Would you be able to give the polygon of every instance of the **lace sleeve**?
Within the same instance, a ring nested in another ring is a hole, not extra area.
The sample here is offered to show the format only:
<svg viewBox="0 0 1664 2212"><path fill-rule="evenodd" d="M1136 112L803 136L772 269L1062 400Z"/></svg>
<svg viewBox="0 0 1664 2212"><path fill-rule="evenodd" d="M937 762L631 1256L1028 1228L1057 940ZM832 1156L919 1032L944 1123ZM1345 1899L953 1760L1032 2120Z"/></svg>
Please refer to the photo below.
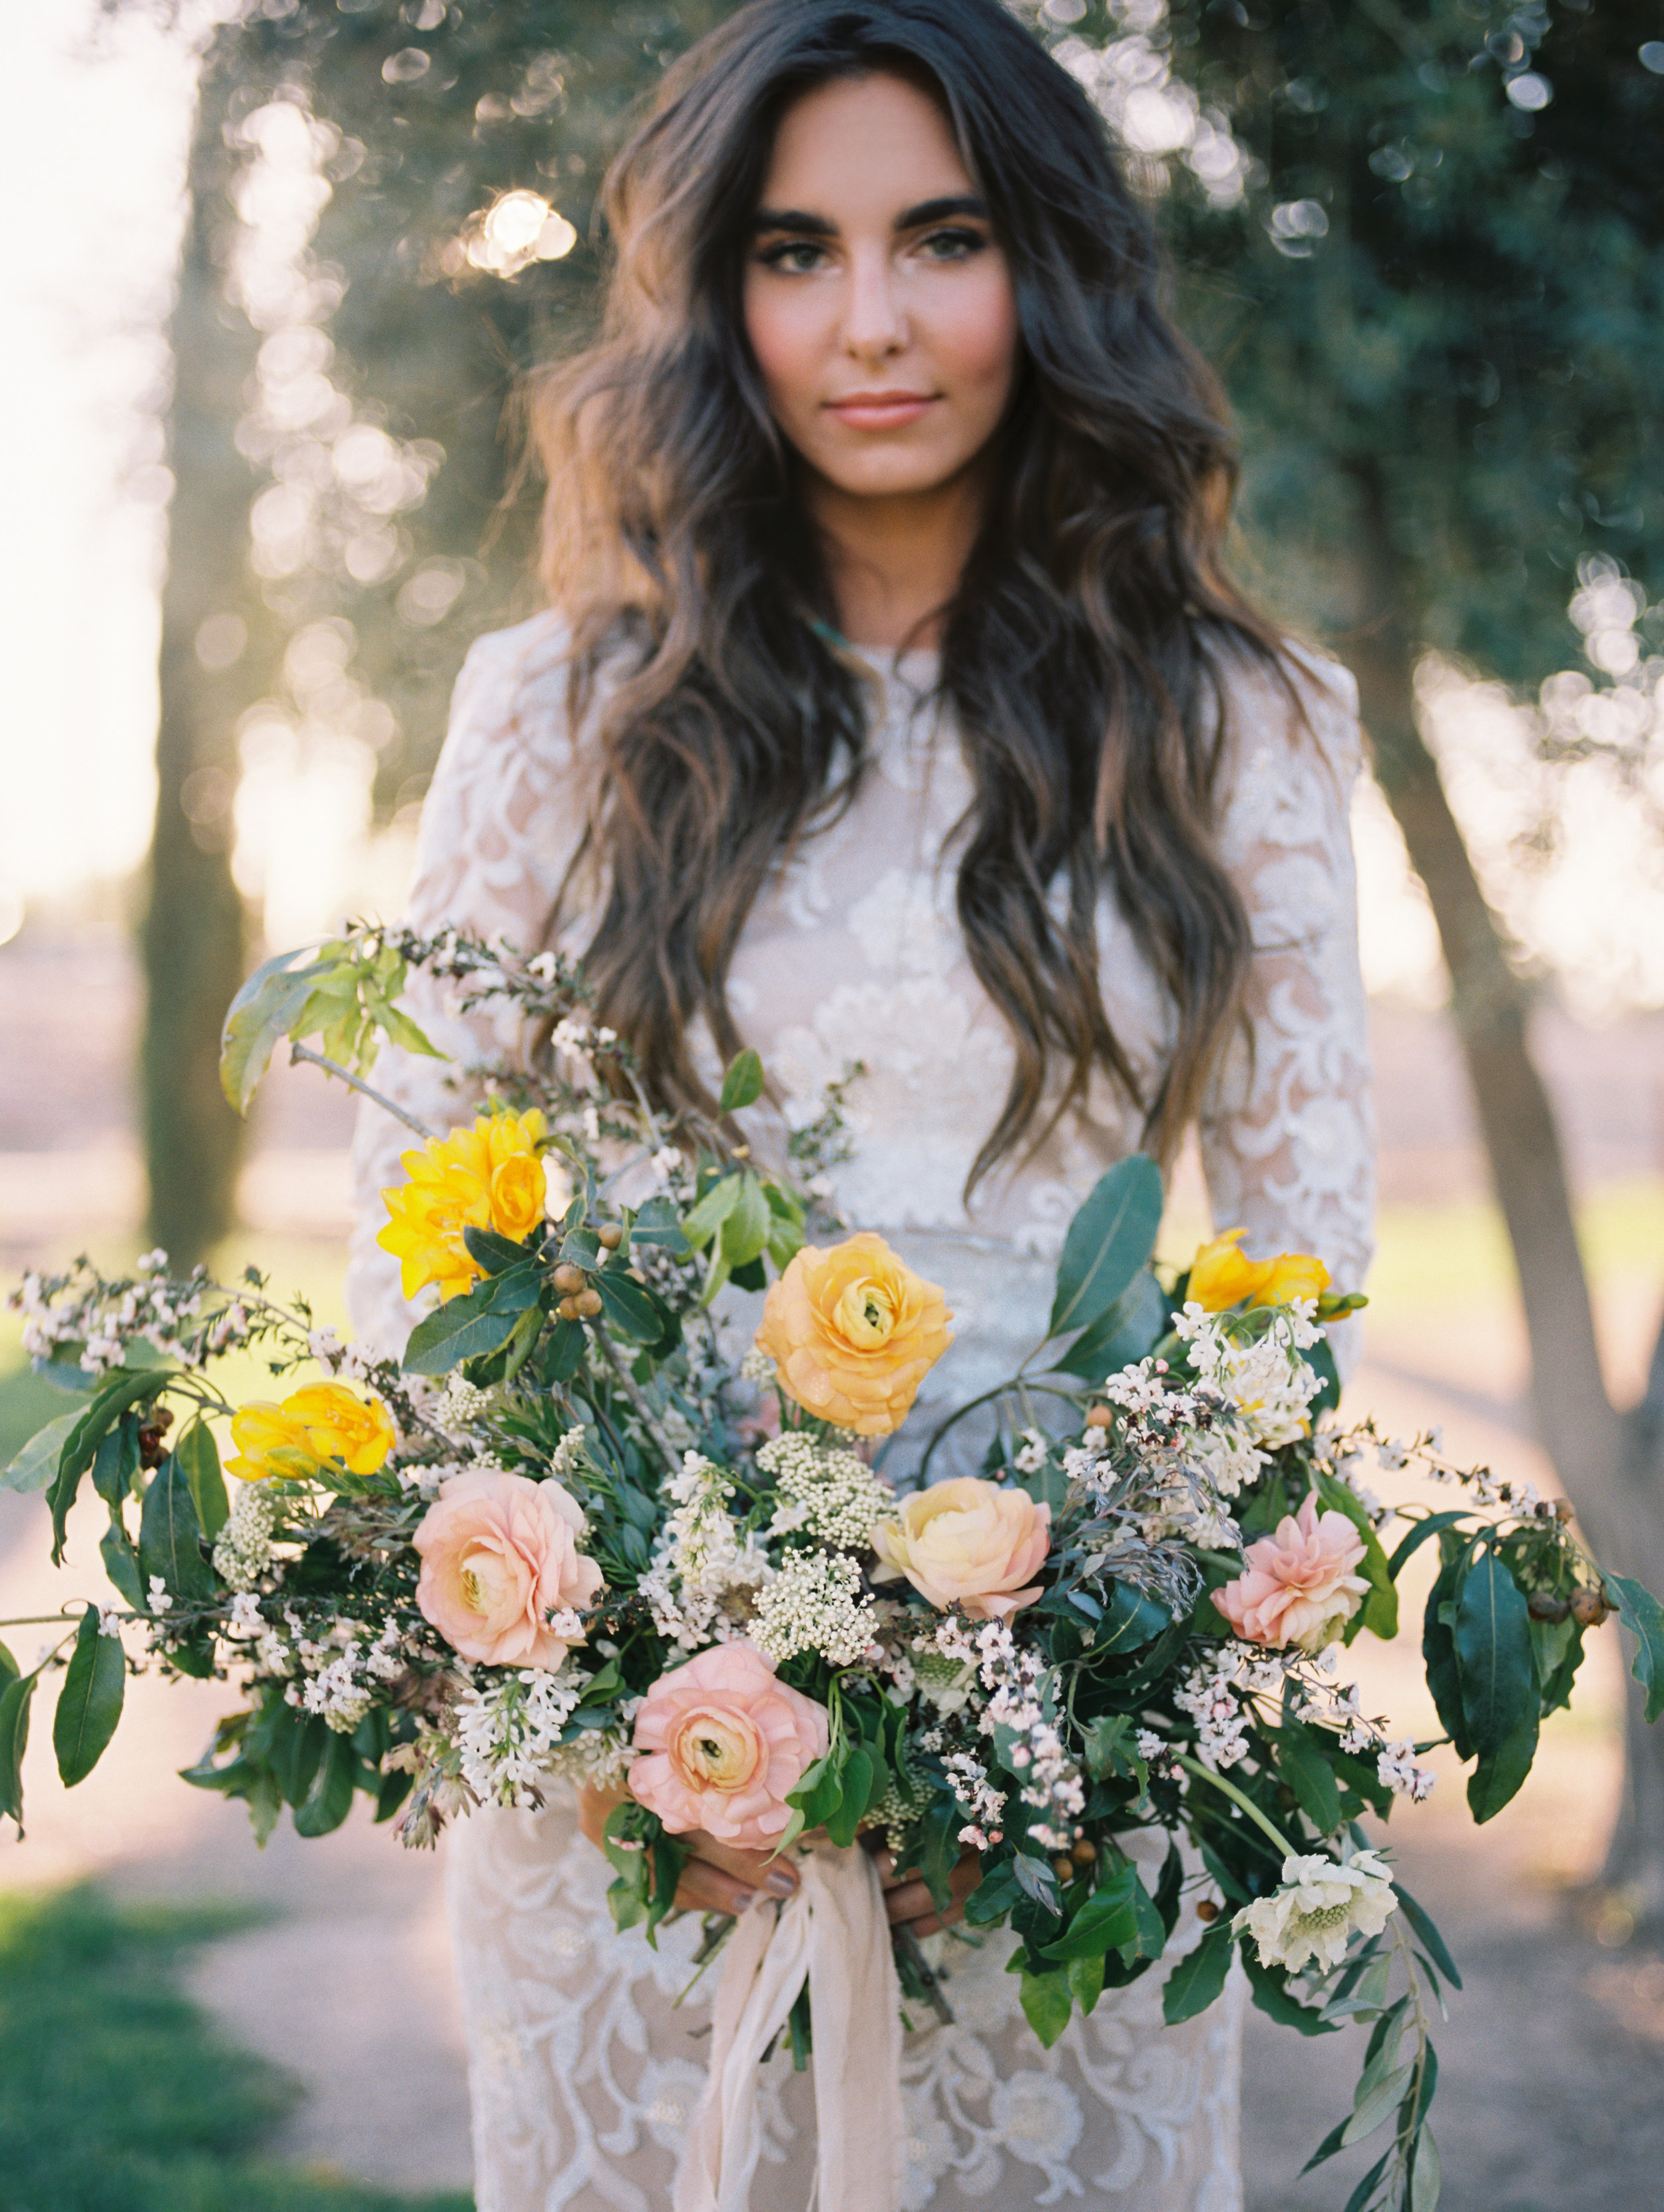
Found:
<svg viewBox="0 0 1664 2212"><path fill-rule="evenodd" d="M583 828L565 713L564 629L546 616L475 642L456 682L447 736L423 810L407 918L412 927L430 934L450 924L529 950L544 943L561 883ZM365 1100L360 1107L353 1152L355 1218L347 1279L348 1306L358 1336L384 1350L399 1347L419 1311L400 1295L398 1264L374 1241L386 1218L379 1192L402 1179L401 1155L421 1141L380 1108ZM519 1030L482 1013L462 1020L427 977L416 977L407 996L410 1014L449 1058L441 1061L385 1048L372 1078L377 1088L430 1127L441 1130L466 1118L481 1089L466 1072L483 1060L520 1049Z"/></svg>
<svg viewBox="0 0 1664 2212"><path fill-rule="evenodd" d="M1341 1287L1361 1288L1373 1251L1375 1139L1365 1001L1358 959L1356 879L1350 831L1350 801L1362 758L1353 678L1338 665L1301 653L1311 735L1294 723L1285 694L1263 676L1244 677L1234 696L1236 765L1221 828L1222 853L1248 908L1255 949L1248 997L1248 1032L1227 1054L1198 1121L1202 1155L1215 1223L1248 1229L1246 1248L1257 1257L1285 1249L1315 1251ZM1337 1333L1336 1353L1357 1353L1351 1324Z"/></svg>

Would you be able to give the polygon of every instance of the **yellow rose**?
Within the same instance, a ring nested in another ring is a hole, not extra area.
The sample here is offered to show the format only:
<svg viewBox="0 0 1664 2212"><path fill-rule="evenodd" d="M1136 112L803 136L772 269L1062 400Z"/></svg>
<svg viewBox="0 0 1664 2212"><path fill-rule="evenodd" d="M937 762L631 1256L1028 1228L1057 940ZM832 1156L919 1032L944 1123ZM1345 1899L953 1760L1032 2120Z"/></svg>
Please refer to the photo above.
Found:
<svg viewBox="0 0 1664 2212"><path fill-rule="evenodd" d="M896 1522L878 1524L874 1546L884 1563L900 1571L932 1604L944 1611L956 1603L973 1619L1002 1619L1037 1599L1042 1586L1029 1583L1050 1549L1050 1508L1017 1489L1006 1489L979 1478L963 1478L943 1482L907 1497Z"/></svg>
<svg viewBox="0 0 1664 2212"><path fill-rule="evenodd" d="M338 1459L350 1473L367 1475L382 1467L398 1439L392 1419L380 1401L362 1401L342 1382L325 1382L303 1388L283 1401L281 1413L301 1424L313 1449L323 1456Z"/></svg>
<svg viewBox="0 0 1664 2212"><path fill-rule="evenodd" d="M225 1472L246 1483L270 1479L309 1479L323 1472L321 1460L313 1446L304 1423L270 1401L252 1401L234 1415L231 1425L232 1437L239 1454L225 1462Z"/></svg>
<svg viewBox="0 0 1664 2212"><path fill-rule="evenodd" d="M377 1242L401 1261L401 1287L407 1300L429 1283L438 1284L442 1299L466 1291L482 1272L467 1250L464 1233L468 1227L489 1228L519 1242L528 1237L544 1216L544 1175L539 1148L546 1127L540 1111L520 1115L502 1112L478 1117L471 1128L459 1127L401 1157L410 1181L381 1194L391 1218Z"/></svg>
<svg viewBox="0 0 1664 2212"><path fill-rule="evenodd" d="M870 1437L887 1436L906 1418L924 1376L953 1340L943 1291L911 1272L877 1234L864 1231L827 1250L805 1245L769 1290L756 1343L775 1362L778 1387L798 1404L830 1423Z"/></svg>
<svg viewBox="0 0 1664 2212"><path fill-rule="evenodd" d="M1321 1261L1309 1255L1286 1252L1264 1262L1248 1260L1237 1247L1248 1232L1241 1226L1220 1235L1199 1249L1190 1274L1187 1297L1213 1313L1242 1303L1251 1307L1284 1304L1301 1298L1315 1297L1330 1284L1329 1273Z"/></svg>

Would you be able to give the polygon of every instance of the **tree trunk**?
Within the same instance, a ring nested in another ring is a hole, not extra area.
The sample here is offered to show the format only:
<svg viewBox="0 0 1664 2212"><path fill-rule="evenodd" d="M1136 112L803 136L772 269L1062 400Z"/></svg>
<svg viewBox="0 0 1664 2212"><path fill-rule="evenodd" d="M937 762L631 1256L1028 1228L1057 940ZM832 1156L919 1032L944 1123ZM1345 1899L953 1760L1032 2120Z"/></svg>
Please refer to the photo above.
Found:
<svg viewBox="0 0 1664 2212"><path fill-rule="evenodd" d="M1664 1588L1664 1509L1656 1437L1664 1400L1664 1359L1656 1358L1649 1400L1626 1417L1612 1406L1601 1372L1589 1290L1576 1236L1570 1184L1552 1103L1530 1054L1526 992L1509 966L1498 924L1486 902L1416 718L1413 680L1418 647L1404 566L1390 536L1383 485L1371 470L1358 471L1359 523L1355 546L1360 617L1346 653L1359 684L1362 719L1374 742L1376 771L1432 907L1451 981L1452 1005L1493 1182L1515 1260L1531 1352L1533 1401L1539 1434L1597 1556L1612 1569ZM1606 1875L1631 1893L1639 1917L1664 1920L1664 1735L1643 1725L1631 1693L1625 1796Z"/></svg>
<svg viewBox="0 0 1664 2212"><path fill-rule="evenodd" d="M255 333L225 303L216 253L233 220L226 192L231 162L222 129L231 77L224 31L205 60L190 168L190 209L171 336L174 374L169 442L175 488L170 508L168 565L162 604L156 816L141 942L148 994L141 1070L149 1187L149 1236L178 1262L192 1262L231 1227L243 1127L219 1090L218 1041L225 1009L242 979L245 950L244 908L229 871L237 762L233 724L240 696L234 679L209 672L196 650L203 622L236 605L246 566L248 510L254 481L233 436L255 353Z"/></svg>

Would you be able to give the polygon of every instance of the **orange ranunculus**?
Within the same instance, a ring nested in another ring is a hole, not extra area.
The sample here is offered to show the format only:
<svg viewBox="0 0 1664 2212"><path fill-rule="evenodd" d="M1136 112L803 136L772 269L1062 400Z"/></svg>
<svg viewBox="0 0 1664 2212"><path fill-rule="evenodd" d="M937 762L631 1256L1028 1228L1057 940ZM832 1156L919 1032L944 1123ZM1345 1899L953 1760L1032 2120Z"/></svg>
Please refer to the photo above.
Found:
<svg viewBox="0 0 1664 2212"><path fill-rule="evenodd" d="M953 1341L943 1291L911 1272L878 1235L864 1231L830 1249L804 1246L769 1290L756 1343L775 1362L778 1387L807 1412L870 1437L890 1434L906 1418L923 1376Z"/></svg>
<svg viewBox="0 0 1664 2212"><path fill-rule="evenodd" d="M237 1455L226 1462L224 1472L246 1483L270 1479L311 1479L322 1472L321 1457L312 1443L304 1422L273 1402L256 1401L246 1405L234 1415L231 1424L232 1439L238 1448Z"/></svg>
<svg viewBox="0 0 1664 2212"><path fill-rule="evenodd" d="M472 1127L459 1127L401 1157L410 1181L381 1194L392 1218L377 1241L401 1261L402 1293L410 1299L428 1283L438 1283L442 1299L466 1291L482 1272L466 1249L464 1232L468 1227L489 1228L518 1242L527 1238L543 1218L545 1185L540 1147L544 1133L544 1116L535 1110L522 1116L502 1111L477 1117Z"/></svg>
<svg viewBox="0 0 1664 2212"><path fill-rule="evenodd" d="M1191 1269L1187 1297L1213 1313L1242 1303L1251 1307L1285 1304L1298 1299L1316 1297L1329 1285L1329 1273L1321 1261L1310 1255L1287 1252L1264 1261L1249 1261L1237 1248L1248 1231L1240 1226L1217 1237L1199 1249Z"/></svg>
<svg viewBox="0 0 1664 2212"><path fill-rule="evenodd" d="M338 1459L349 1473L366 1475L380 1469L397 1442L397 1433L386 1407L378 1401L363 1401L341 1382L325 1382L305 1387L282 1401L282 1413L301 1423L313 1449L324 1456Z"/></svg>

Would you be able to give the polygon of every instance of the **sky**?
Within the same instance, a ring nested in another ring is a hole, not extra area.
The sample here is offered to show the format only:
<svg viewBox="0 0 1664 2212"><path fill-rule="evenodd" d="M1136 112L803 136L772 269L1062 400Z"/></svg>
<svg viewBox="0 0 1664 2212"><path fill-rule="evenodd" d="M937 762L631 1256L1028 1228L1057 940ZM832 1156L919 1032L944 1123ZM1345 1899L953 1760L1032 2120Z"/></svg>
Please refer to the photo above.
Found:
<svg viewBox="0 0 1664 2212"><path fill-rule="evenodd" d="M0 349L0 408L13 425L0 543L0 661L8 675L0 724L0 944L16 932L27 908L52 908L85 887L127 878L144 856L152 809L158 599L168 489L161 422L168 369L163 332L177 252L193 75L188 41L130 9L108 23L92 0L0 0L0 193L13 213L7 344ZM1575 1007L1597 1017L1664 1002L1664 848L1599 755L1558 781L1539 771L1527 720L1495 689L1439 671L1424 689L1424 717L1489 891L1535 960L1557 970ZM343 909L396 907L410 841L367 834L363 789L340 778L338 837L317 836L329 791L315 781L292 796L311 821L310 873L282 881L261 853L240 854L239 880L263 890L274 939L285 942L330 927ZM1444 996L1435 927L1384 800L1366 784L1355 812L1366 980L1376 991L1432 1006ZM1582 617L1596 664L1635 617L1627 605ZM264 789L239 821L288 819L282 792ZM1561 832L1546 860L1535 829L1547 812Z"/></svg>

